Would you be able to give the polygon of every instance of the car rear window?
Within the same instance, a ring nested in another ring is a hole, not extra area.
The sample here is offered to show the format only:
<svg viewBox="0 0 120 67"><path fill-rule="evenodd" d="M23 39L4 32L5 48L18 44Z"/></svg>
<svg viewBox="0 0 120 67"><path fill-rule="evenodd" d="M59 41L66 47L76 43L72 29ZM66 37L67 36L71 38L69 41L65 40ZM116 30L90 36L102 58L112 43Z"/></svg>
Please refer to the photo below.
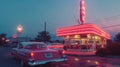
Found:
<svg viewBox="0 0 120 67"><path fill-rule="evenodd" d="M64 44L58 43L54 43L51 45L62 45Z"/></svg>
<svg viewBox="0 0 120 67"><path fill-rule="evenodd" d="M46 48L46 45L44 44L29 44L25 46L25 48L32 49L37 49L42 48Z"/></svg>

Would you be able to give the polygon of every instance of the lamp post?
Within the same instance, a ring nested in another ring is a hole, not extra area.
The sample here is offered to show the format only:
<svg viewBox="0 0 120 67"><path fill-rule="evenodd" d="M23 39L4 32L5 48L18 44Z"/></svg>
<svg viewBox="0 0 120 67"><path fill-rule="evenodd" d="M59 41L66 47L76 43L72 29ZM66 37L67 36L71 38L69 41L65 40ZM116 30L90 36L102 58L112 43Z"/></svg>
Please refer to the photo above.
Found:
<svg viewBox="0 0 120 67"><path fill-rule="evenodd" d="M19 37L20 39L20 34L22 33L23 29L22 25L18 25L17 28L17 32L18 42L19 44L20 40Z"/></svg>

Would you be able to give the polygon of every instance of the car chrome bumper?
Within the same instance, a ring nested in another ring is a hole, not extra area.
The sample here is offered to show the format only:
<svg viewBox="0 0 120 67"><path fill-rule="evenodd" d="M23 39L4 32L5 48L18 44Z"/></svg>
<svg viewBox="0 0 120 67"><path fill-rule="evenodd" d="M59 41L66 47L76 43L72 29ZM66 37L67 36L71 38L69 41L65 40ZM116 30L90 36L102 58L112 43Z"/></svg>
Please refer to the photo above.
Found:
<svg viewBox="0 0 120 67"><path fill-rule="evenodd" d="M67 59L63 57L64 58L59 58L50 60L38 61L31 62L31 61L27 63L31 66L40 65L41 64L45 64L49 62L55 62L66 61Z"/></svg>

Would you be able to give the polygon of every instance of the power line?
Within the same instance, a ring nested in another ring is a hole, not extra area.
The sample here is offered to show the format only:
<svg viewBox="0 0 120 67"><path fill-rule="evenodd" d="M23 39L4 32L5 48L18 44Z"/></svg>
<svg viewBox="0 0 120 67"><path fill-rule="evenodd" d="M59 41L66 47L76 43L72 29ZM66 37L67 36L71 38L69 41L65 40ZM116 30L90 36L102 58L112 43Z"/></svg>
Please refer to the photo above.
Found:
<svg viewBox="0 0 120 67"><path fill-rule="evenodd" d="M117 25L113 25L104 27L101 28L105 28L116 27L120 26L120 24L115 24Z"/></svg>
<svg viewBox="0 0 120 67"><path fill-rule="evenodd" d="M119 15L115 15L113 16L107 17L100 19L92 20L95 21L107 20L120 19L117 17L120 17L120 13Z"/></svg>
<svg viewBox="0 0 120 67"><path fill-rule="evenodd" d="M102 20L103 21L104 20L108 21L112 20L119 19L118 17L120 17L120 14L117 15L116 15L109 17L103 18L103 20L101 19L95 20L93 21L101 21ZM120 26L120 24L117 24L113 25L102 27L103 28L117 27ZM105 24L102 22L101 22L101 23ZM106 22L106 24L107 24L107 23Z"/></svg>

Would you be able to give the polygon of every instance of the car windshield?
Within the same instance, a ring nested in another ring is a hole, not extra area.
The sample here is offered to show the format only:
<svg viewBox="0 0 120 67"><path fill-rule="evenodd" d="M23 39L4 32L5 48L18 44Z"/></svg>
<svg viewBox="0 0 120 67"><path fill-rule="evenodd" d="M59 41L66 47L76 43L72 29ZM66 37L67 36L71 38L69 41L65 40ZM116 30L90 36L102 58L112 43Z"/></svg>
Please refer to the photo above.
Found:
<svg viewBox="0 0 120 67"><path fill-rule="evenodd" d="M25 46L25 48L30 49L37 49L42 48L46 48L46 45L44 44L29 44Z"/></svg>

